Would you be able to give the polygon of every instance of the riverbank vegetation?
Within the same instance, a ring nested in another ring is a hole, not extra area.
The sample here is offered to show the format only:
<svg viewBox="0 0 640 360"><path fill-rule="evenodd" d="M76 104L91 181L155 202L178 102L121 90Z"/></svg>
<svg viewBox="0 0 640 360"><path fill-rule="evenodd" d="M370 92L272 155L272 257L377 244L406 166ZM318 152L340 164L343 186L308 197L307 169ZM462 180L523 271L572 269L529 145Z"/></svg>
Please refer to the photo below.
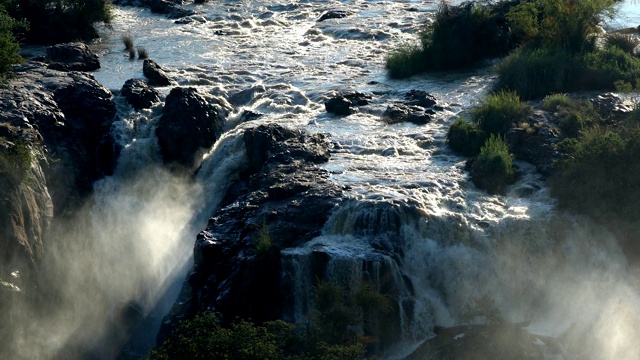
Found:
<svg viewBox="0 0 640 360"><path fill-rule="evenodd" d="M435 20L419 34L420 46L404 46L388 55L386 64L390 77L404 77L420 72L464 68L488 58L506 57L497 67L498 79L497 88L514 91L524 99L540 98L551 93L614 88L614 82L619 80L633 81L640 76L640 60L634 53L635 41L628 36L617 34L603 34L599 24L602 18L613 16L616 0L529 0L511 1L503 0L496 3L466 2L454 7L442 2L435 16Z"/></svg>
<svg viewBox="0 0 640 360"><path fill-rule="evenodd" d="M110 12L110 3L106 0L31 0L27 1L5 0L0 0L0 80L4 80L11 75L11 65L23 62L19 54L20 48L19 43L23 42L35 44L52 44L72 41L93 39L99 36L94 23L101 22L109 22L111 17Z"/></svg>
<svg viewBox="0 0 640 360"><path fill-rule="evenodd" d="M203 313L191 320L183 321L163 344L150 353L152 360L235 359L255 360L270 359L297 360L353 360L364 359L367 345L374 343L375 339L369 335L379 334L379 316L390 310L389 300L365 284L351 294L347 289L331 282L320 281L316 286L314 293L315 315L306 323L296 325L279 320L257 325L251 322L242 320L223 326L218 316L212 313ZM362 329L363 333L356 333L357 328Z"/></svg>

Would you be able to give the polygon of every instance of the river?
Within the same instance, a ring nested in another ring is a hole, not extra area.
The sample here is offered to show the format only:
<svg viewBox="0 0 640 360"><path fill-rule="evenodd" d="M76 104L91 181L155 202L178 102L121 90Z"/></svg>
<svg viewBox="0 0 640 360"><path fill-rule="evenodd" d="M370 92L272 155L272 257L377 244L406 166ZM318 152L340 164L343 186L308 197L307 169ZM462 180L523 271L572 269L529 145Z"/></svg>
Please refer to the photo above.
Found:
<svg viewBox="0 0 640 360"><path fill-rule="evenodd" d="M271 121L313 132L327 132L339 146L326 166L335 181L348 186L352 205L335 213L322 235L303 248L283 250L288 261L300 263L311 250L321 248L332 255L336 271L358 283L364 254L375 254L370 237L401 239L404 260L392 266L409 281L414 290L402 292L414 302L413 315L403 323L403 342L383 356L390 359L399 358L432 334L433 325L449 326L481 320L469 315L480 299L488 299L503 318L513 322L530 321L527 331L553 337L572 335L571 342L583 344L592 359L638 359L640 355L636 340L640 303L635 279L610 234L584 220L559 214L543 180L529 164L517 163L524 175L505 196L491 196L474 188L464 167L466 159L451 153L444 138L449 125L487 92L495 79L490 66L466 71L420 75L402 80L388 79L384 67L384 56L399 44L415 42L422 22L438 7L436 1L389 0L323 1L226 0L185 6L199 13L188 24L179 24L144 9L115 7L113 23L91 47L99 54L102 68L93 75L108 88L117 91L128 78L142 78L142 62L128 58L120 37L130 35L136 45L146 48L151 58L166 68L179 86L196 86L200 92L234 101L226 135L209 151L195 183L162 171L152 128L159 117L159 107L135 113L119 99L121 119L114 130L125 147L115 175L96 184L96 196L77 220L87 226L66 225L61 232L93 241L78 257L93 256L91 262L76 267L70 276L68 293L84 293L81 299L69 299L66 307L74 309L74 316L62 311L39 329L28 329L46 340L41 344L26 336L24 345L39 343L25 359L63 358L69 344L88 342L110 322L114 313L134 302L141 313L155 313L154 325L173 302L188 265L195 237L215 208L230 178L243 163L240 129ZM411 89L425 90L452 106L428 125L386 124L379 119L386 107L399 100ZM323 103L335 91L354 90L373 94L373 102L347 118L338 118L325 112ZM402 223L394 232L371 223L366 236L353 227L368 213L387 210ZM640 5L624 2L611 28L640 25ZM257 121L238 125L236 121L245 109L264 114ZM318 22L319 17L327 10L349 10L348 17ZM299 301L310 301L307 284L298 284ZM138 349L149 348L155 334L151 333ZM402 209L418 209L419 219ZM166 97L170 87L159 89Z"/></svg>

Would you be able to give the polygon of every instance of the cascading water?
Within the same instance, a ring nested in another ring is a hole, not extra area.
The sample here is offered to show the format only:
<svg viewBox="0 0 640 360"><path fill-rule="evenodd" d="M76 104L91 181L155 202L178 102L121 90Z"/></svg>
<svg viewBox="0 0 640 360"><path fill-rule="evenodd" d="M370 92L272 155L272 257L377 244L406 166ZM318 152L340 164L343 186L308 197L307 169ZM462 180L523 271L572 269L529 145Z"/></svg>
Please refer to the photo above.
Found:
<svg viewBox="0 0 640 360"><path fill-rule="evenodd" d="M115 175L97 182L91 201L72 218L58 224L44 266L50 269L46 281L56 284L51 291L51 303L40 313L31 315L43 321L18 325L15 347L24 359L73 358L114 358L121 349L100 347L101 341L122 345L117 326L155 311L157 323L175 297L176 283L182 281L195 236L221 200L227 186L245 164L241 130L254 124L275 122L310 131L330 133L338 145L326 167L333 180L349 186L348 198L325 225L324 233L301 248L283 249L283 276L294 280L293 299L287 320L300 320L311 311L314 277L322 275L355 289L366 280L377 290L394 296L402 346L384 355L396 359L433 334L433 327L482 322L496 316L511 322L530 321L529 332L563 337L572 351L594 359L637 359L640 355L636 345L640 308L637 284L612 236L586 221L558 214L542 180L528 164L518 164L524 175L507 196L489 196L475 189L463 169L465 160L448 151L444 133L455 117L489 89L492 79L490 68L467 72L418 76L403 81L387 80L383 66L384 55L400 43L413 41L421 23L437 6L437 2L389 1L310 1L281 3L266 1L228 1L188 6L201 14L181 26L141 9L116 8L112 28L104 30L103 40L93 46L101 55L102 69L95 73L97 80L115 91L130 77L142 77L140 62L131 61L121 52L120 35L131 34L137 45L144 46L155 61L168 68L179 85L197 86L200 91L227 98L237 108L231 118L238 119L244 109L263 114L259 119L234 128L235 121L206 157L195 179L178 177L162 168L153 131L159 108L134 114L126 106L121 109L121 119L115 128L124 147ZM399 124L388 125L378 120L384 109L412 89L426 90L453 105L428 125ZM345 89L373 93L373 102L348 118L335 118L324 113L322 104L330 92ZM323 12L334 9L349 10L347 18L316 22ZM155 335L152 331L136 350L144 352ZM635 5L624 4L623 10L636 9ZM640 18L632 13L626 23Z"/></svg>

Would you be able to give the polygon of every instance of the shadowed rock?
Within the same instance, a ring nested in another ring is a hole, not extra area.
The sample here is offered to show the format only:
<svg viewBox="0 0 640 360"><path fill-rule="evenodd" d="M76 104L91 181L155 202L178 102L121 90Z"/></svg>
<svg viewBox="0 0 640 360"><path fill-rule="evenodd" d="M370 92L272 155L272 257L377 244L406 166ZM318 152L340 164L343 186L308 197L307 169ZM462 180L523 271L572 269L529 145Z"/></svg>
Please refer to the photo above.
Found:
<svg viewBox="0 0 640 360"><path fill-rule="evenodd" d="M152 106L152 104L159 101L158 92L147 84L145 81L138 79L128 79L122 87L121 93L126 99L128 103L132 105L134 109L138 110L148 108Z"/></svg>
<svg viewBox="0 0 640 360"><path fill-rule="evenodd" d="M319 17L317 21L320 22L331 19L335 19L344 18L352 15L352 12L344 10L330 10L325 12Z"/></svg>
<svg viewBox="0 0 640 360"><path fill-rule="evenodd" d="M149 79L149 84L153 86L166 86L171 85L170 77L166 74L165 70L152 60L146 58L143 63L143 75Z"/></svg>
<svg viewBox="0 0 640 360"><path fill-rule="evenodd" d="M190 169L197 167L197 157L210 148L220 135L224 124L224 120L221 114L222 110L216 105L210 103L194 88L177 87L171 90L166 99L164 110L156 131L164 163L175 163Z"/></svg>
<svg viewBox="0 0 640 360"><path fill-rule="evenodd" d="M59 44L47 48L47 56L46 60L49 64L48 68L63 71L93 71L99 69L100 67L98 56L93 53L88 46L82 43L69 43L65 44Z"/></svg>

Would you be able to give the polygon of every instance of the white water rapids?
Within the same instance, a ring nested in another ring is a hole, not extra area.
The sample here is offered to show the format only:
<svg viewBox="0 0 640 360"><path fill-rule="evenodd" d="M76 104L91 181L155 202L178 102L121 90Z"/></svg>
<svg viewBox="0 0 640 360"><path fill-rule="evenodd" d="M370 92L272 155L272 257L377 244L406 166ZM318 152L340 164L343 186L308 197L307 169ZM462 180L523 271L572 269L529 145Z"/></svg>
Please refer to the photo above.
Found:
<svg viewBox="0 0 640 360"><path fill-rule="evenodd" d="M15 351L24 359L74 358L77 347L98 359L91 347L92 340L117 336L102 334L132 302L144 316L155 309L156 322L175 298L175 287L184 277L196 235L216 207L228 183L244 163L240 129L268 121L330 135L338 145L325 169L331 171L333 180L350 186L348 202L333 215L323 234L303 248L283 250L297 270L304 273L304 258L313 250L322 250L332 255L331 271L344 282L361 282L362 263L373 256L393 269L396 284L403 284L398 300L402 309L411 300L412 315L399 314L403 319L403 342L383 356L390 359L402 356L420 341L432 335L433 325L447 326L480 321L474 311L479 299L487 299L501 316L512 322L531 321L527 331L567 339L568 346L581 348L577 358L600 359L640 359L640 299L637 280L611 235L583 220L559 214L543 181L528 164L518 164L525 176L504 196L490 196L475 189L463 167L465 160L448 150L444 135L455 118L488 91L494 78L489 67L469 71L422 75L403 80L389 80L384 69L384 55L403 42L414 42L422 21L433 14L437 1L242 1L228 0L185 6L198 12L192 23L180 24L138 8L115 8L112 26L103 30L103 38L92 46L100 54L102 68L93 75L105 86L117 91L128 78L142 77L142 62L130 61L119 38L131 34L136 45L145 47L151 58L166 68L180 86L196 86L200 92L228 99L237 108L230 117L228 133L211 150L196 181L178 178L161 169L153 127L161 108L135 113L122 104L116 131L125 147L115 175L97 183L95 196L73 223L58 225L61 238L74 239L56 246L50 261L65 259L66 265L54 265L50 280L60 282L61 308L22 328ZM425 90L454 106L428 125L399 124L388 125L378 120L385 108L412 89ZM323 103L333 91L352 90L374 94L373 102L350 117L340 118L325 113ZM296 307L292 318L301 318L309 300L310 284L296 283ZM378 255L371 244L398 243L401 261ZM640 23L638 6L624 3L620 18L624 25ZM260 119L234 127L234 121L245 108L265 114ZM349 10L352 14L345 18L316 22L326 10ZM98 351L104 359L115 358L119 349Z"/></svg>

